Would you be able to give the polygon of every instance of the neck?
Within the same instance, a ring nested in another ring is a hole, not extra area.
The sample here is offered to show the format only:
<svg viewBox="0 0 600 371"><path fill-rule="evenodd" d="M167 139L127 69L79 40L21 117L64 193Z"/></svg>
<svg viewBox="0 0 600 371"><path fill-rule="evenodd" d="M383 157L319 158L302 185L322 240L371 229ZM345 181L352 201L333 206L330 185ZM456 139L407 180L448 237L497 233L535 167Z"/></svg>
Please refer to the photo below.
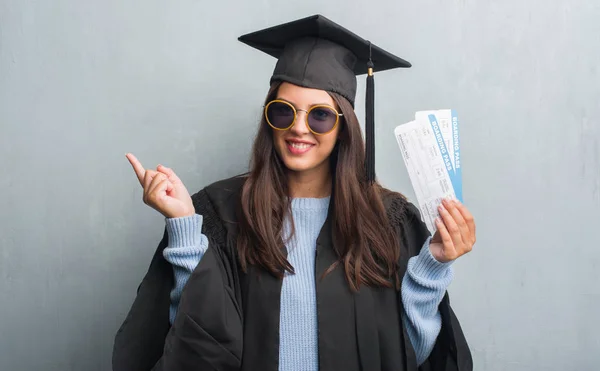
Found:
<svg viewBox="0 0 600 371"><path fill-rule="evenodd" d="M331 195L332 183L331 173L328 166L322 166L315 169L300 172L288 171L288 175L287 179L290 198L323 198Z"/></svg>

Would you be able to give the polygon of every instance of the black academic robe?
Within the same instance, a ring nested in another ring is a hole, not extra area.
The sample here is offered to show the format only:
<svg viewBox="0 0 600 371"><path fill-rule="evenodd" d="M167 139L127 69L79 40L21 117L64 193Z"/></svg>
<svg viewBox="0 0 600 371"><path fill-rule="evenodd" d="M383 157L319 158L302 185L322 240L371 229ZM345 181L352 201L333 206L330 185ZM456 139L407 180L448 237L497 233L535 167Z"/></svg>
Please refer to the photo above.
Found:
<svg viewBox="0 0 600 371"><path fill-rule="evenodd" d="M258 267L252 267L244 274L236 256L235 239L241 189L244 178L236 177L210 185L192 197L197 213L204 217L202 231L209 239L209 248L192 274L182 294L178 313L172 327L169 323L170 292L174 282L172 267L161 255L168 242L166 232L155 253L148 271L140 285L133 306L116 335L113 352L113 371L203 371L207 370L238 371L278 371L280 293L282 282ZM352 371L473 370L471 354L457 318L451 308L447 293L439 307L442 318L442 328L433 351L427 361L418 369L414 351L401 318L402 312L401 293L394 289L362 287L357 294L349 289L341 264L321 280L322 275L337 259L333 249L332 222L333 204L317 241L315 266L318 326L318 354L320 371ZM401 197L391 193L383 199L392 227L399 234L401 246L400 277L404 276L409 258L418 254L429 233L416 207Z"/></svg>

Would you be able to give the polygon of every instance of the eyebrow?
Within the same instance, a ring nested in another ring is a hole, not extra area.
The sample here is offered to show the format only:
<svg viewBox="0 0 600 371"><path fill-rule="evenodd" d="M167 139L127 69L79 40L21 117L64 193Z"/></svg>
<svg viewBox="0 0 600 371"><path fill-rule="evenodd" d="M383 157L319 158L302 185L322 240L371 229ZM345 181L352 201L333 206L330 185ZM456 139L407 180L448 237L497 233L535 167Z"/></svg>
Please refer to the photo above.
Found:
<svg viewBox="0 0 600 371"><path fill-rule="evenodd" d="M286 102L290 104L296 108L297 110L297 107L295 103L286 99L285 99L281 97L276 97L277 100L281 100ZM328 106L333 107L330 103L326 103L322 102L324 103L314 103L309 106L312 107L317 106L324 105Z"/></svg>

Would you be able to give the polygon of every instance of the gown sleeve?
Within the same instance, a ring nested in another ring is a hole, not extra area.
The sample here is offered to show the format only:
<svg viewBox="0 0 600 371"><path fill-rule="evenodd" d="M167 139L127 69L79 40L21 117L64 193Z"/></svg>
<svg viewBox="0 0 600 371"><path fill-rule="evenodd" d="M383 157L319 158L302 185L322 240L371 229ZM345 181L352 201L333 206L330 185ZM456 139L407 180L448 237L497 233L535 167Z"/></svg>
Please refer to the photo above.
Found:
<svg viewBox="0 0 600 371"><path fill-rule="evenodd" d="M241 311L234 286L229 283L231 268L228 258L215 245L210 245L197 267L191 275L183 292L175 320L166 338L163 355L157 364L152 370L159 371L173 370L184 371L221 370L239 370L241 363L243 332Z"/></svg>
<svg viewBox="0 0 600 371"><path fill-rule="evenodd" d="M441 328L433 349L426 360L418 369L422 371L448 371L452 370L463 371L470 371L474 368L471 353L467 342L458 319L451 307L448 293L446 291L438 307L441 318ZM425 224L421 219L419 210L412 203L406 203L400 230L402 244L403 248L402 253L406 254L409 258L418 255L422 247L430 236L430 234Z"/></svg>
<svg viewBox="0 0 600 371"><path fill-rule="evenodd" d="M138 294L126 319L116 335L113 351L113 371L157 371L176 370L180 371L225 370L238 370L241 364L242 341L243 337L240 293L236 260L227 241L226 233L221 220L214 209L206 191L202 191L192 197L197 213L203 216L202 232L208 239L208 248L195 268L182 292L178 310L172 326L169 321L170 293L174 284L172 266L163 258L163 251L168 243L168 235L166 231L153 258L151 265L138 290Z"/></svg>
<svg viewBox="0 0 600 371"><path fill-rule="evenodd" d="M234 249L233 238L229 239L222 219L213 206L213 201L204 190L196 198L196 212L203 216L202 232L208 240L206 252L190 276L182 292L178 310L173 323L166 337L162 356L152 371L188 371L219 370L228 371L238 370L241 366L243 333L241 303L241 292L239 282L237 259ZM228 220L229 216L223 217Z"/></svg>
<svg viewBox="0 0 600 371"><path fill-rule="evenodd" d="M173 286L173 271L171 266L163 257L162 252L169 242L166 228L164 234L155 252L147 272L137 290L137 294L131 307L124 321L116 333L113 347L112 362L113 371L147 371L151 369L161 356L164 344L164 340L170 328L169 318L170 296L170 291Z"/></svg>

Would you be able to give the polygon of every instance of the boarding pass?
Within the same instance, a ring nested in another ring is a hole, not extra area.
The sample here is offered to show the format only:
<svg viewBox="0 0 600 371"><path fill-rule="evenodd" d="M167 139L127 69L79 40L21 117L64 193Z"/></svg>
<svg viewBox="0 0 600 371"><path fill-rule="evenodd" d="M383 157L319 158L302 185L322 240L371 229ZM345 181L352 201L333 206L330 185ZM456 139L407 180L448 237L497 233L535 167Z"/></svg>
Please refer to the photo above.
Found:
<svg viewBox="0 0 600 371"><path fill-rule="evenodd" d="M397 126L394 131L410 180L415 192L423 220L432 234L436 231L435 220L439 215L438 208L444 198L459 199L462 203L462 177L460 147L459 122L455 111L448 109L429 111L420 111L416 113L413 121Z"/></svg>

